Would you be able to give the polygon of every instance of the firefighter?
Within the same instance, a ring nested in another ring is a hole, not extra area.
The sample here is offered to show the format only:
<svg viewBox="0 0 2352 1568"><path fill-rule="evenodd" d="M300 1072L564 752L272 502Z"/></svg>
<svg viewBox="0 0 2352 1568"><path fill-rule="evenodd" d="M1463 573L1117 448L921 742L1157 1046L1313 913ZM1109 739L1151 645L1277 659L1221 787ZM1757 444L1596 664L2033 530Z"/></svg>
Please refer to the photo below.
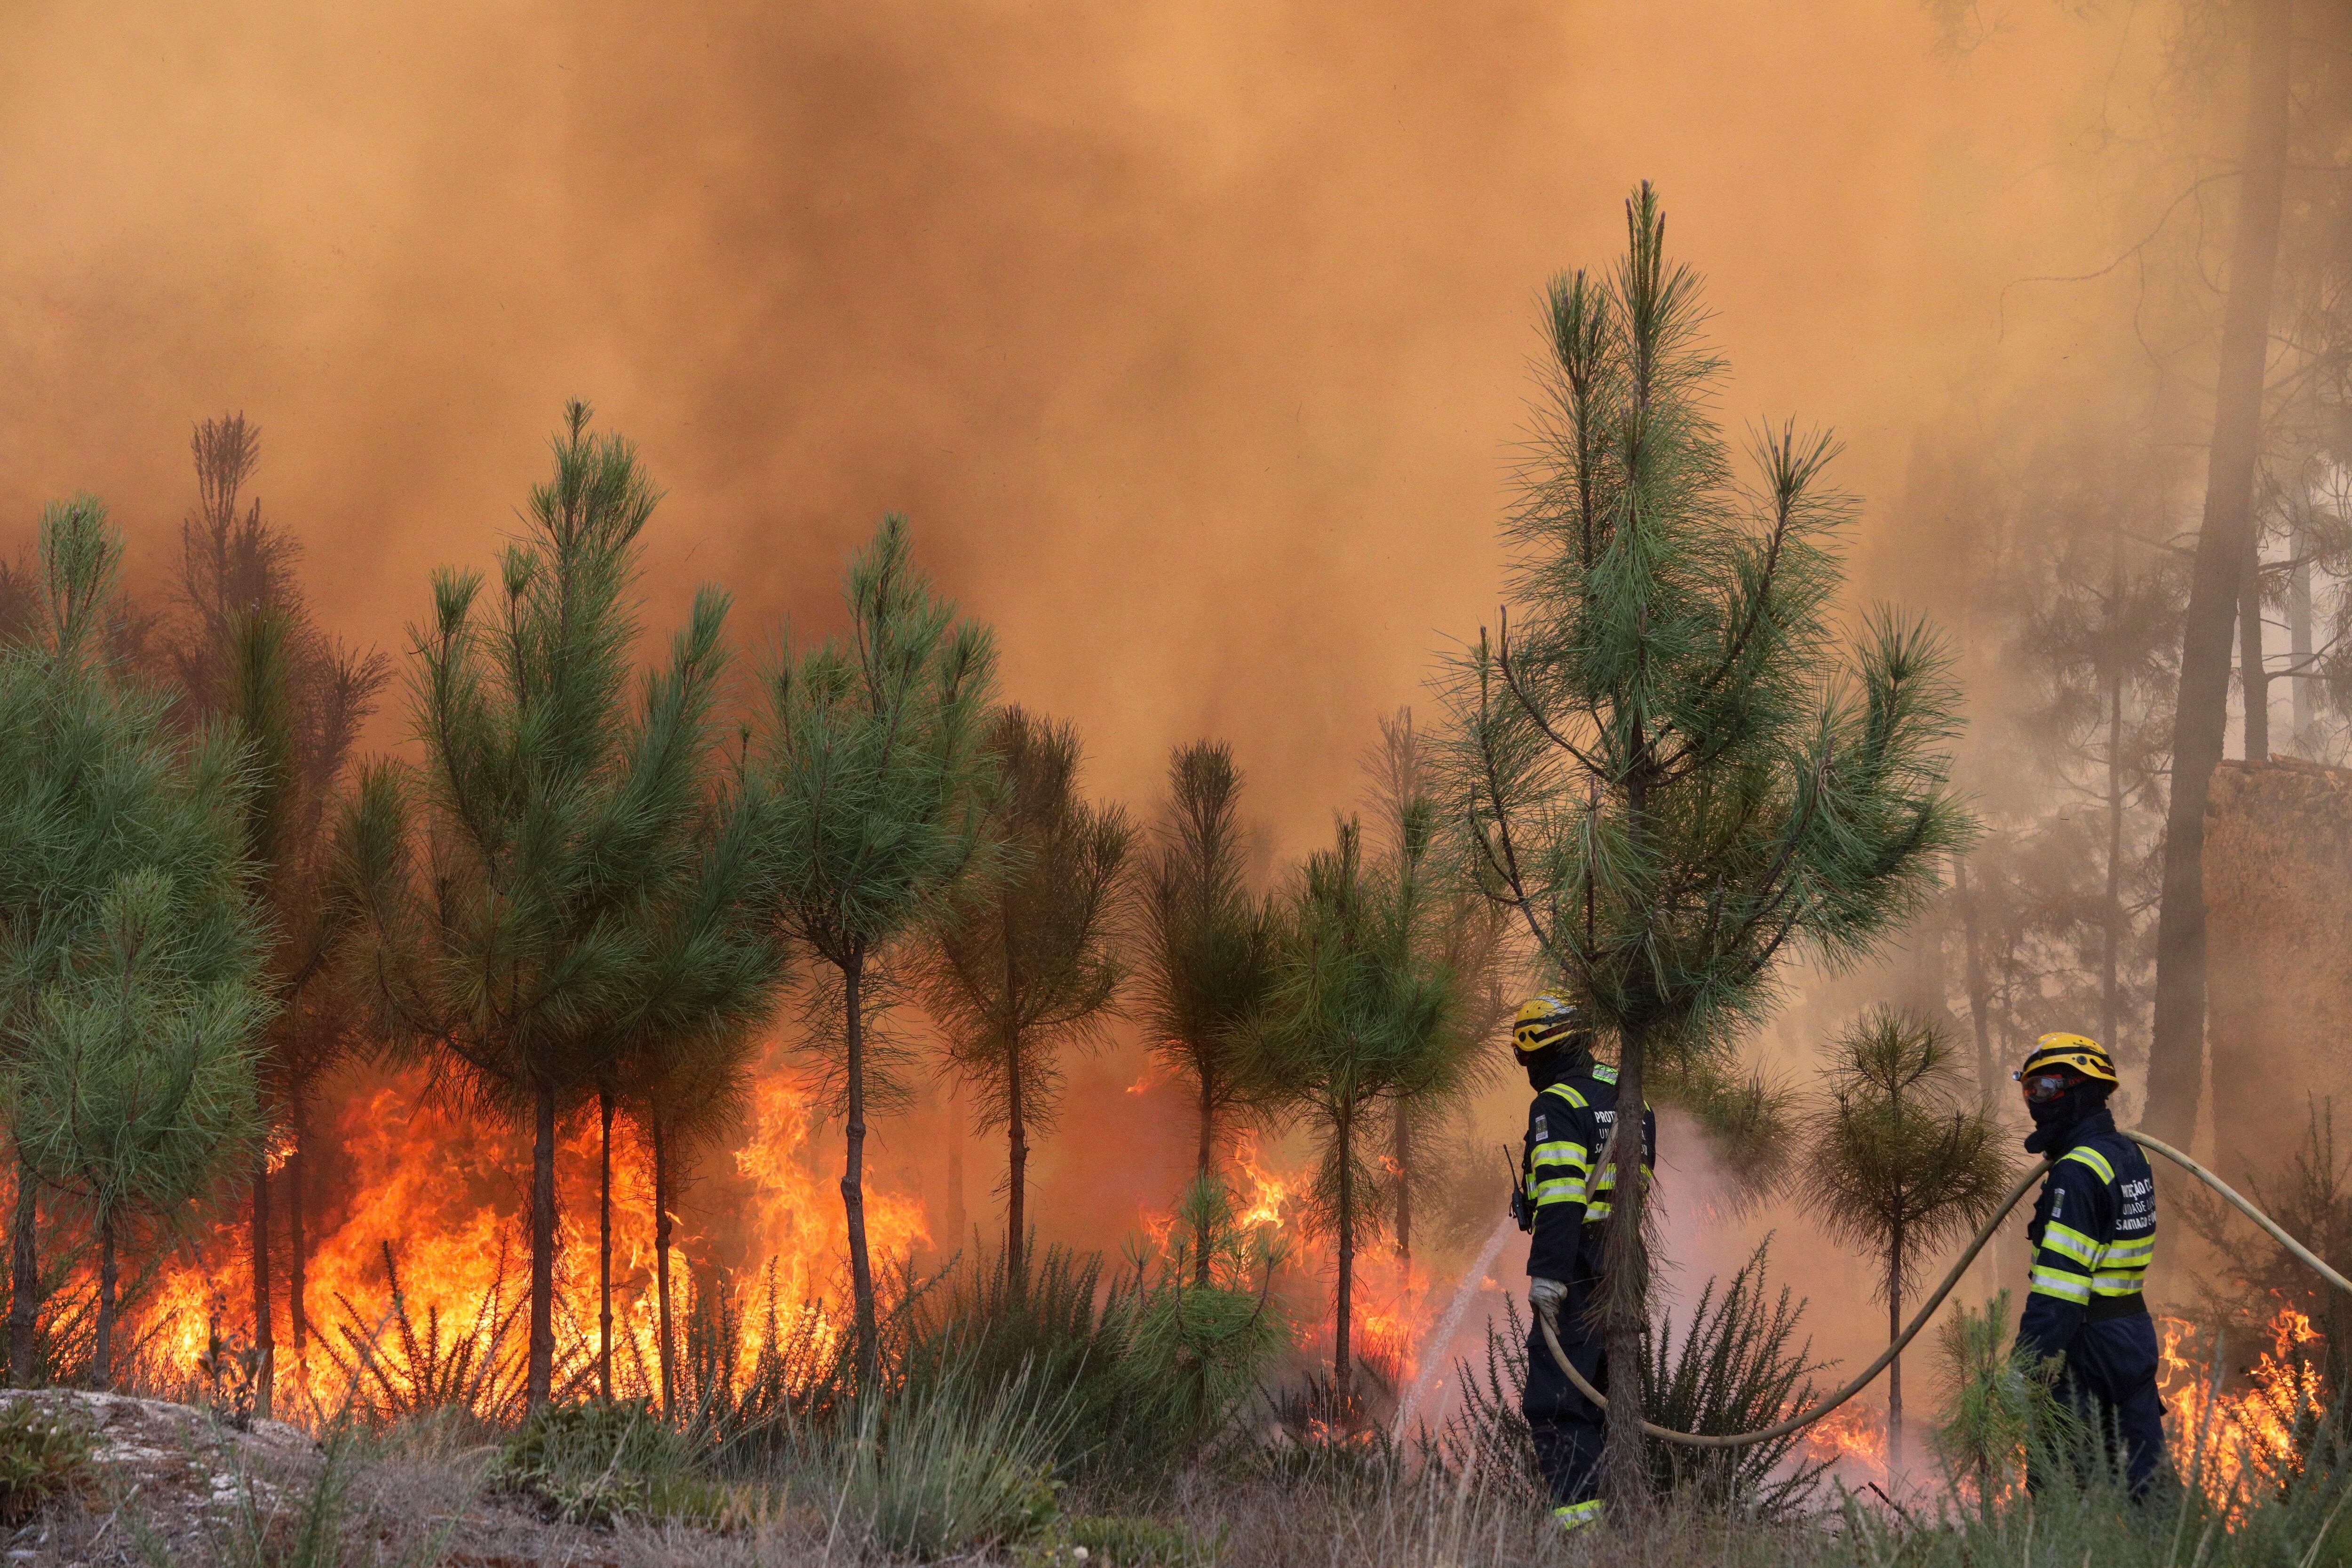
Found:
<svg viewBox="0 0 2352 1568"><path fill-rule="evenodd" d="M1531 998L1517 1011L1514 1047L1534 1091L1513 1210L1521 1228L1532 1232L1529 1261L1531 1316L1523 1406L1560 1524L1571 1531L1598 1521L1603 1413L1571 1385L1552 1359L1538 1315L1552 1316L1564 1352L1589 1384L1605 1389L1607 1364L1599 1325L1588 1320L1601 1281L1604 1229L1616 1179L1614 1166L1606 1157L1617 1111L1616 1070L1593 1059L1591 1024L1581 1009L1559 996L1548 994ZM1643 1108L1643 1178L1654 1162L1655 1116Z"/></svg>
<svg viewBox="0 0 2352 1568"><path fill-rule="evenodd" d="M2145 1497L2163 1452L2157 1334L2142 1292L2154 1246L2156 1212L2150 1166L2139 1147L2119 1134L2105 1102L2118 1081L2105 1049L2080 1034L2044 1034L2016 1075L2035 1128L2024 1142L2028 1153L2051 1155L2058 1162L2044 1181L2027 1235L2034 1249L2030 1292L2019 1325L2018 1348L2026 1365L2051 1378L2056 1397L2080 1419L2109 1465L2120 1464L2135 1500Z"/></svg>

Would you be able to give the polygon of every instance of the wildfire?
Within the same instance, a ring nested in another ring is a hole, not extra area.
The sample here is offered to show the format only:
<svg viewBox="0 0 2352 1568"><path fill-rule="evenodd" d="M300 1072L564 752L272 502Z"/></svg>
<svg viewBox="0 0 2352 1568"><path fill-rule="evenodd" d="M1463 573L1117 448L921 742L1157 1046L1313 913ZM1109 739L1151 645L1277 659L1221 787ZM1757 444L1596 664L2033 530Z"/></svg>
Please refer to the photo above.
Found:
<svg viewBox="0 0 2352 1568"><path fill-rule="evenodd" d="M1857 1397L1804 1429L1803 1441L1809 1459L1854 1467L1883 1478L1887 1469L1886 1425L1885 1408L1866 1404Z"/></svg>
<svg viewBox="0 0 2352 1568"><path fill-rule="evenodd" d="M1291 1192L1292 1181L1274 1175L1264 1167L1257 1133L1253 1129L1244 1132L1235 1144L1233 1159L1242 1179L1235 1184L1236 1220L1242 1227L1270 1226L1279 1227L1283 1221L1282 1207Z"/></svg>
<svg viewBox="0 0 2352 1568"><path fill-rule="evenodd" d="M529 1143L511 1130L464 1120L420 1093L421 1082L404 1076L354 1098L331 1127L313 1130L351 1169L350 1197L339 1211L313 1218L305 1291L310 1322L302 1345L294 1344L285 1293L289 1261L282 1236L272 1263L278 1293L275 1355L279 1413L306 1418L332 1411L350 1393L364 1362L400 1359L400 1379L436 1381L463 1364L463 1400L482 1407L510 1396L524 1346L521 1292L527 1268L527 1235L514 1206L529 1168ZM740 1233L729 1239L748 1263L731 1281L739 1365L748 1364L769 1324L750 1297L770 1291L820 1352L841 1330L832 1308L846 1253L846 1224L835 1179L811 1167L835 1160L818 1105L781 1073L759 1084L730 1186ZM244 1221L225 1222L199 1250L173 1259L142 1307L143 1357L158 1380L194 1379L217 1333L251 1334ZM651 1159L634 1126L616 1120L612 1141L614 1386L622 1397L657 1395L659 1313ZM560 1133L556 1300L559 1381L593 1388L597 1323L597 1116L591 1106ZM869 1173L865 1187L868 1243L877 1266L929 1242L920 1204L878 1185ZM681 1222L671 1239L673 1347L683 1346L687 1316L710 1281L711 1240ZM394 1270L404 1318L393 1310Z"/></svg>
<svg viewBox="0 0 2352 1568"><path fill-rule="evenodd" d="M2172 1317L2159 1320L2160 1359L2159 1385L2175 1425L2169 1444L2184 1479L2202 1487L2209 1498L2235 1516L2251 1492L2283 1483L2299 1470L2304 1437L2325 1407L2324 1370L2310 1347L2320 1337L2306 1314L2283 1305L2264 1328L2271 1346L2259 1355L2237 1389L2217 1388L2210 1356L2189 1354L2198 1333L2194 1325Z"/></svg>

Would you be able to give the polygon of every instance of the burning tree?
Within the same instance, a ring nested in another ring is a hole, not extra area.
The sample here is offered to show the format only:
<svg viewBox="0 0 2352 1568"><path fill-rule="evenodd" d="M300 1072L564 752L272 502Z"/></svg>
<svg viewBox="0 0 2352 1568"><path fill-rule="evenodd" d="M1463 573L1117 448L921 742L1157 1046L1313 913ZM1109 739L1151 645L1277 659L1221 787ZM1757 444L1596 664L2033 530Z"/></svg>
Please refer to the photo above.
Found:
<svg viewBox="0 0 2352 1568"><path fill-rule="evenodd" d="M851 564L845 580L852 634L782 663L770 677L768 710L749 764L769 858L766 907L778 927L829 965L839 977L839 1078L846 1115L844 1197L855 1306L859 1387L873 1388L878 1370L877 1314L865 1218L862 1178L868 1073L866 981L892 944L908 934L981 853L992 765L982 745L993 692L993 646L986 629L960 617L914 565L908 524L894 514Z"/></svg>
<svg viewBox="0 0 2352 1568"><path fill-rule="evenodd" d="M949 1055L975 1097L982 1130L1003 1129L1007 1144L1005 1257L1008 1279L1017 1290L1024 1279L1025 1175L1031 1133L1050 1131L1057 1117L1062 1079L1057 1056L1068 1044L1097 1042L1112 1016L1127 967L1121 951L1131 830L1118 807L1089 805L1077 791L1080 747L1075 730L1013 706L999 714L986 748L1003 782L988 810L988 831L1003 860L994 876L965 879L949 890L931 932L922 988L929 1010L946 1028Z"/></svg>
<svg viewBox="0 0 2352 1568"><path fill-rule="evenodd" d="M1840 1038L1808 1120L1811 1146L1800 1199L1835 1240L1873 1249L1880 1263L1880 1292L1887 1303L1890 1342L1901 1335L1904 1296L1925 1258L1982 1223L1999 1202L2013 1172L1998 1124L1969 1091L1948 1040L1933 1024L1881 1007L1865 1014ZM1887 1463L1890 1478L1901 1470L1903 1441L1901 1359L1889 1367Z"/></svg>
<svg viewBox="0 0 2352 1568"><path fill-rule="evenodd" d="M701 591L666 664L628 696L638 538L658 499L625 441L590 434L587 405L574 402L553 447L554 476L530 492L527 533L503 553L498 605L479 617L480 574L437 573L435 622L414 635L415 723L426 758L421 768L380 764L364 774L348 834L354 890L366 910L377 1001L387 1034L420 1052L449 1091L483 1112L529 1118L533 1140L529 1405L548 1403L553 1365L554 1155L558 1113L597 1082L635 1040L677 1038L757 1013L772 967L768 943L740 904L751 862L709 853L713 798L711 710L723 666L724 595Z"/></svg>
<svg viewBox="0 0 2352 1568"><path fill-rule="evenodd" d="M1238 810L1243 779L1228 745L1204 741L1178 747L1170 764L1171 797L1143 873L1139 968L1153 1051L1193 1084L1200 1120L1195 1186L1203 1188L1213 1181L1217 1142L1248 1098L1248 1039L1262 1020L1272 986L1277 928L1271 904L1251 894ZM1196 1288L1210 1284L1213 1249L1203 1219L1196 1228L1193 1245ZM1217 1210L1206 1195L1197 1195L1187 1208L1203 1217Z"/></svg>
<svg viewBox="0 0 2352 1568"><path fill-rule="evenodd" d="M1755 442L1760 484L1740 487L1706 404L1721 365L1701 344L1698 277L1665 259L1660 208L1646 183L1628 202L1629 254L1611 280L1566 276L1549 290L1550 397L1520 508L1507 527L1522 612L1453 662L1452 805L1474 876L1524 924L1549 969L1617 1039L1622 1103L1643 1104L1653 1061L1720 1053L1770 1002L1775 965L1802 944L1832 962L1865 953L1933 888L1936 858L1966 841L1969 822L1946 787L1946 747L1958 723L1944 650L1925 629L1879 614L1850 652L1834 643L1828 613L1843 575L1832 540L1852 506L1822 483L1833 444L1785 427ZM1626 1506L1644 1496L1641 1349L1648 1297L1643 1185L1627 1182L1606 1221L1607 1495ZM1608 1155L1622 1172L1640 1168L1639 1116L1625 1115Z"/></svg>
<svg viewBox="0 0 2352 1568"><path fill-rule="evenodd" d="M240 829L249 785L233 737L212 730L185 744L170 729L166 698L119 681L103 645L121 549L94 500L52 507L42 520L37 612L32 637L0 650L0 1009L18 1181L12 1241L11 1373L21 1384L36 1376L41 1281L36 1203L44 1184L74 1193L88 1207L100 1243L97 1381L110 1378L118 1243L127 1224L176 1220L254 1141L253 1038L268 1009L255 986L262 933L247 898Z"/></svg>
<svg viewBox="0 0 2352 1568"><path fill-rule="evenodd" d="M1352 1415L1349 1340L1354 1261L1360 1237L1376 1225L1382 1194L1370 1147L1382 1103L1425 1093L1454 1070L1459 1059L1452 1045L1463 1007L1455 978L1432 944L1425 885L1435 813L1423 806L1410 814L1396 850L1368 866L1357 821L1342 821L1333 848L1311 854L1295 889L1267 1020L1258 1034L1253 1072L1265 1099L1282 1113L1311 1122L1323 1139L1323 1156L1311 1198L1317 1219L1335 1238L1337 1268L1332 1396L1334 1420Z"/></svg>
<svg viewBox="0 0 2352 1568"><path fill-rule="evenodd" d="M298 1354L308 1334L302 1198L305 1111L320 1078L355 1043L362 1009L340 962L351 935L350 907L331 887L339 789L353 743L390 672L384 656L354 653L316 628L293 572L300 547L289 534L264 519L257 501L240 510L240 491L258 461L259 435L240 415L199 424L192 440L200 500L183 526L182 591L187 624L172 649L179 686L194 715L232 724L247 747L254 786L247 806L245 850L272 929L264 967L274 1007L257 1061L264 1115L285 1137L282 1184L288 1202L290 1325ZM269 1416L274 1381L270 1163L266 1151L252 1171L250 1231L255 1344L260 1362L255 1388L257 1415Z"/></svg>

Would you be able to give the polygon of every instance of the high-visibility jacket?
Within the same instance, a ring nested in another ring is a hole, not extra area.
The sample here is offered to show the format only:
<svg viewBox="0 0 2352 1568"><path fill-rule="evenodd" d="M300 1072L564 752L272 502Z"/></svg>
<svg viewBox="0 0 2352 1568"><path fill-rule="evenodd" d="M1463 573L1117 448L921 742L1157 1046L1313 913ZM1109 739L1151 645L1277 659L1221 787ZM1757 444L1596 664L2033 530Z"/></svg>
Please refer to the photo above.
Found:
<svg viewBox="0 0 2352 1568"><path fill-rule="evenodd" d="M1587 1059L1538 1092L1531 1104L1522 1161L1522 1191L1532 1218L1532 1239L1528 1268L1529 1276L1559 1280L1577 1291L1570 1303L1580 1311L1590 1287L1601 1276L1602 1221L1612 1210L1618 1173L1607 1155L1617 1114L1617 1074L1614 1067ZM1643 1177L1650 1177L1655 1159L1655 1117L1644 1106Z"/></svg>
<svg viewBox="0 0 2352 1568"><path fill-rule="evenodd" d="M2027 1234L2035 1249L2029 1293L2019 1328L2019 1344L2037 1360L2066 1352L2081 1326L2147 1312L2142 1286L2154 1253L2157 1218L2152 1173L2143 1152L2116 1129L2111 1113L2102 1107L2069 1132L2054 1167L2045 1180Z"/></svg>

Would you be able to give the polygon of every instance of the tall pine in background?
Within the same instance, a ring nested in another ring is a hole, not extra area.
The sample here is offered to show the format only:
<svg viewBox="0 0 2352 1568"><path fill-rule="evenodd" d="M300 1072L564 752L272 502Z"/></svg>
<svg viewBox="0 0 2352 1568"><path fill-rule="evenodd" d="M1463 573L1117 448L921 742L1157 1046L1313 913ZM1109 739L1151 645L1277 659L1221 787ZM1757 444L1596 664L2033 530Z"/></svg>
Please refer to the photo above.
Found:
<svg viewBox="0 0 2352 1568"><path fill-rule="evenodd" d="M1012 706L996 716L986 747L1001 783L988 811L988 831L998 860L992 876L969 878L948 893L932 930L923 967L925 1006L944 1030L949 1055L976 1108L981 1130L1002 1130L1007 1149L1004 1254L1007 1279L1019 1290L1024 1281L1026 1171L1032 1137L1056 1124L1064 1077L1059 1056L1072 1045L1098 1042L1116 1014L1116 998L1126 975L1127 868L1133 832L1118 806L1089 804L1079 790L1080 747L1075 729Z"/></svg>
<svg viewBox="0 0 2352 1568"><path fill-rule="evenodd" d="M852 624L848 637L784 659L769 675L767 707L751 749L750 769L767 858L764 906L781 934L806 946L837 977L839 1031L817 1035L846 1116L843 1192L855 1307L858 1387L872 1390L879 1374L877 1298L865 1221L863 1175L869 1082L869 985L894 946L915 933L937 899L981 857L994 769L984 746L993 697L994 650L987 630L958 614L915 565L907 521L892 515L849 566L845 587Z"/></svg>
<svg viewBox="0 0 2352 1568"><path fill-rule="evenodd" d="M1391 1149L1385 1160L1398 1254L1411 1262L1415 1196L1433 1184L1423 1154L1436 1135L1465 1113L1478 1091L1492 1084L1510 1058L1492 1049L1517 1002L1505 982L1515 968L1507 912L1464 884L1433 876L1423 844L1437 819L1437 777L1430 749L1406 708L1380 721L1381 740L1367 759L1385 852L1398 870L1399 919L1426 969L1447 975L1454 1006L1431 1022L1421 1067L1389 1097Z"/></svg>
<svg viewBox="0 0 2352 1568"><path fill-rule="evenodd" d="M183 525L179 620L171 645L173 668L189 716L233 725L247 748L253 786L246 811L246 852L272 932L264 967L274 1007L257 1062L263 1109L278 1148L263 1150L252 1171L249 1237L255 1345L259 1354L256 1413L269 1416L275 1372L272 1188L278 1187L287 1207L289 1321L298 1354L308 1338L303 1198L308 1106L322 1076L359 1043L363 1010L345 963L352 911L332 887L333 833L352 747L391 672L386 656L353 651L318 628L295 574L300 544L243 494L259 459L260 432L237 414L199 423L191 439L199 499ZM272 1153L284 1156L273 1182Z"/></svg>
<svg viewBox="0 0 2352 1568"><path fill-rule="evenodd" d="M1940 644L1922 628L1879 614L1843 650L1829 625L1842 570L1832 541L1852 507L1822 484L1832 444L1784 428L1756 439L1754 482L1739 485L1708 406L1722 366L1701 343L1698 277L1665 258L1663 214L1646 183L1627 203L1628 255L1607 281L1579 271L1550 288L1549 395L1521 507L1507 527L1515 609L1452 664L1449 805L1475 876L1524 925L1552 980L1588 1006L1618 1049L1622 1103L1643 1104L1653 1061L1728 1051L1740 1030L1768 1009L1776 964L1803 950L1834 963L1865 953L1933 890L1938 857L1966 842L1969 824L1944 783L1958 702ZM1645 1498L1641 1343L1649 1321L1643 1185L1624 1182L1608 1220L1602 1316L1610 1363L1603 1489L1619 1507ZM1620 1117L1610 1155L1620 1171L1639 1170L1641 1116Z"/></svg>

